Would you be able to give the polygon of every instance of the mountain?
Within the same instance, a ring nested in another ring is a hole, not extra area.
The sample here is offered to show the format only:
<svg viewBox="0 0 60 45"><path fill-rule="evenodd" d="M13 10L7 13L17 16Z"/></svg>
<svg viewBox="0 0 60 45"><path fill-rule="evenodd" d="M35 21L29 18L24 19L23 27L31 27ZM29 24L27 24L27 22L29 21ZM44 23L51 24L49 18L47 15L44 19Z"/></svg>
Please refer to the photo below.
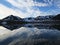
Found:
<svg viewBox="0 0 60 45"><path fill-rule="evenodd" d="M38 16L34 19L39 20L43 20L44 18L44 16Z"/></svg>
<svg viewBox="0 0 60 45"><path fill-rule="evenodd" d="M55 16L52 15L48 15L50 16L38 16L34 19L38 20L42 20L51 19Z"/></svg>
<svg viewBox="0 0 60 45"><path fill-rule="evenodd" d="M57 15L51 19L57 20L60 20L60 14Z"/></svg>
<svg viewBox="0 0 60 45"><path fill-rule="evenodd" d="M17 16L9 15L11 16L8 16L3 19L2 20L1 24L3 25L7 25L10 24L11 25L16 24L20 24L24 23L23 19Z"/></svg>
<svg viewBox="0 0 60 45"><path fill-rule="evenodd" d="M35 17L34 19L34 17L30 17L22 19L26 22L34 22Z"/></svg>
<svg viewBox="0 0 60 45"><path fill-rule="evenodd" d="M1 20L22 20L22 18L15 16L11 15L9 16L8 16Z"/></svg>

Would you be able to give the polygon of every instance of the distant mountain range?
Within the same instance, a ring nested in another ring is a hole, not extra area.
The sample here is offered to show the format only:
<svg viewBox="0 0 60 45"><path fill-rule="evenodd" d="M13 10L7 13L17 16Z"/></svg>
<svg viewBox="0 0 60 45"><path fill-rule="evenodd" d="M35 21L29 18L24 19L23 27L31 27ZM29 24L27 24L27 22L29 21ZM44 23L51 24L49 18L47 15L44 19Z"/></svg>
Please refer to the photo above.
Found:
<svg viewBox="0 0 60 45"><path fill-rule="evenodd" d="M35 17L21 18L17 16L11 15L4 18L4 19L0 20L0 25L8 29L10 29L10 30L16 29L23 26L24 24L32 23L32 24L35 24L35 23L40 23L40 25L48 25L49 24L49 25L60 25L60 14L56 15L57 16L49 15L49 16L38 16L34 18ZM39 24L37 26L40 27ZM55 20L58 20L58 21L55 21ZM31 25L28 26L31 27ZM27 25L25 25L26 27ZM35 27L32 25L33 27ZM36 26L36 25L35 26Z"/></svg>
<svg viewBox="0 0 60 45"><path fill-rule="evenodd" d="M16 23L22 23L22 22L24 23L24 22L42 22L43 19L44 20L47 22L47 21L51 21L51 20L60 20L60 14L57 14L55 17L54 15L49 15L49 16L38 16L34 18L35 17L21 18L17 16L11 15L6 17L4 19L0 20L0 22L3 22L4 24L6 24L5 22L8 22L8 23L15 23L16 24ZM46 21L46 20L48 20ZM59 21L60 22L60 21Z"/></svg>
<svg viewBox="0 0 60 45"><path fill-rule="evenodd" d="M34 19L40 20L44 20L51 19L55 16L52 15L48 15L50 16L38 16Z"/></svg>

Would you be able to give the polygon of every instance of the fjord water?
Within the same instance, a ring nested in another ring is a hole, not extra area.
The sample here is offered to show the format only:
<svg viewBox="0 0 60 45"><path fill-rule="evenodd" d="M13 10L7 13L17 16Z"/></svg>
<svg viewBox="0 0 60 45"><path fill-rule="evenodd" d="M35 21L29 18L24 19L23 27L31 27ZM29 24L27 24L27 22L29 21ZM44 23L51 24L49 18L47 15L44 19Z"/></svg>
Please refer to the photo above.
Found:
<svg viewBox="0 0 60 45"><path fill-rule="evenodd" d="M24 24L23 26L21 23L19 27L19 25L15 26L12 26L12 27L8 25L0 26L0 45L59 45L60 43L59 44L60 40L60 29L56 28L56 26L47 25L35 24ZM11 30L12 29L14 30Z"/></svg>

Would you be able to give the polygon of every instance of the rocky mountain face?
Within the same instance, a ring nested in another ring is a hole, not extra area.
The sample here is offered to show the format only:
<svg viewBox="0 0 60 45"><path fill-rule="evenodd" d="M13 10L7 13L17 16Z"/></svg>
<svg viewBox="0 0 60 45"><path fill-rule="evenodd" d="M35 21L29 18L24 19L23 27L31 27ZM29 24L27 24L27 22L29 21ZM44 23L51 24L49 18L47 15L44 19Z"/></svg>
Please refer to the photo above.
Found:
<svg viewBox="0 0 60 45"><path fill-rule="evenodd" d="M37 16L36 18L32 17L34 18L29 17L31 18L23 18L23 19L17 16L13 16L13 15L8 16L1 20L19 20L17 21L22 20L20 21L24 20L28 20L26 21L31 20L29 21L34 20L50 20L48 19L53 20L53 19L56 20L60 20L60 14L59 14L55 16L54 15L44 16Z"/></svg>
<svg viewBox="0 0 60 45"><path fill-rule="evenodd" d="M57 15L51 19L57 20L60 20L60 14Z"/></svg>
<svg viewBox="0 0 60 45"><path fill-rule="evenodd" d="M9 16L8 16L1 20L22 20L22 18L15 16L11 15Z"/></svg>
<svg viewBox="0 0 60 45"><path fill-rule="evenodd" d="M44 20L51 19L55 16L52 15L48 15L50 16L38 16L34 19L39 20Z"/></svg>

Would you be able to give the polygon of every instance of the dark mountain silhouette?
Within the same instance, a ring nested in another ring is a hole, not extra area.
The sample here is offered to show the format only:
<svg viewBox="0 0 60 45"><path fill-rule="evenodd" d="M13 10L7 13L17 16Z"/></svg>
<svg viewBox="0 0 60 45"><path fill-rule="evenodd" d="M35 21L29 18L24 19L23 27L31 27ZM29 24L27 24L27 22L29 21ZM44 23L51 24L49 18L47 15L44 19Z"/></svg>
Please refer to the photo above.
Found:
<svg viewBox="0 0 60 45"><path fill-rule="evenodd" d="M60 14L57 15L51 19L57 20L60 20Z"/></svg>
<svg viewBox="0 0 60 45"><path fill-rule="evenodd" d="M10 24L11 25L16 24L20 24L24 23L23 19L17 16L9 15L11 16L8 16L3 19L2 20L2 25Z"/></svg>
<svg viewBox="0 0 60 45"><path fill-rule="evenodd" d="M1 20L22 20L22 18L15 16L11 15L9 16L8 16Z"/></svg>

